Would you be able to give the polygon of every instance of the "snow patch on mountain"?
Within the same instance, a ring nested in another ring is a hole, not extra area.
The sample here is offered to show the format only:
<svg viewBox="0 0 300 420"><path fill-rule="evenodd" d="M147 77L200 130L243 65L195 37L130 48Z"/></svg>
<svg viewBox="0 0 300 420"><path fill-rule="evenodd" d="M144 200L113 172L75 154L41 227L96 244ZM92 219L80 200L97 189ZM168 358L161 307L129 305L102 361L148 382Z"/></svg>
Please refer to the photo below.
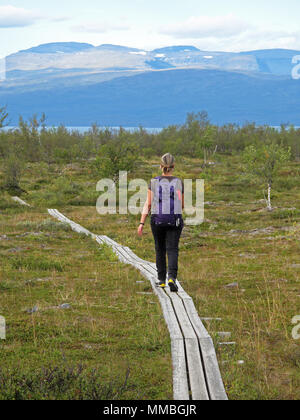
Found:
<svg viewBox="0 0 300 420"><path fill-rule="evenodd" d="M147 52L143 51L130 51L129 54L138 55L146 56L147 54Z"/></svg>

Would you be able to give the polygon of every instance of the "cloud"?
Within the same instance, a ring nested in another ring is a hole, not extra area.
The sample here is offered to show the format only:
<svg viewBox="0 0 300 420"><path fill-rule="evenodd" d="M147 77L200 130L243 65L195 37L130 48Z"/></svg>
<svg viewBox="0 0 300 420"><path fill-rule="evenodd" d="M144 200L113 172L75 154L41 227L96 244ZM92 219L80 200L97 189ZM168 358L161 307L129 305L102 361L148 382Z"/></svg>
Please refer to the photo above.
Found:
<svg viewBox="0 0 300 420"><path fill-rule="evenodd" d="M245 32L233 37L228 37L218 38L213 36L209 37L185 40L192 45L196 45L200 50L215 51L223 51L234 52L255 50L264 49L282 48L287 49L299 49L300 41L300 33L295 32L293 33L277 30L268 30L258 28L246 31Z"/></svg>
<svg viewBox="0 0 300 420"><path fill-rule="evenodd" d="M56 23L64 22L70 20L70 18L65 16L59 16L51 18L50 17L50 21Z"/></svg>
<svg viewBox="0 0 300 420"><path fill-rule="evenodd" d="M237 17L233 14L229 14L224 16L205 16L191 17L185 21L179 22L159 28L158 31L162 36L168 37L168 43L172 43L176 42L184 45L188 44L197 46L200 50L215 51L230 51L235 52L249 50L278 48L299 49L300 39L300 32L294 32L278 27L260 27Z"/></svg>
<svg viewBox="0 0 300 420"><path fill-rule="evenodd" d="M288 49L299 49L300 32L292 32L276 30L268 30L259 28L255 31L250 31L242 35L235 40L234 41L235 44L234 49L236 50L240 50L267 49L279 48Z"/></svg>
<svg viewBox="0 0 300 420"><path fill-rule="evenodd" d="M0 28L5 28L24 27L32 25L38 20L42 19L44 17L38 12L32 10L28 10L23 8L19 8L12 6L8 5L6 6L0 6Z"/></svg>
<svg viewBox="0 0 300 420"><path fill-rule="evenodd" d="M18 8L13 6L8 5L6 6L0 6L0 28L18 28L30 26L42 20L47 20L51 22L60 22L68 20L68 18L64 16L56 16L52 17L50 16L46 16L37 11L22 8Z"/></svg>
<svg viewBox="0 0 300 420"><path fill-rule="evenodd" d="M235 36L251 29L252 25L231 14L224 16L205 16L191 17L183 22L175 24L167 25L160 29L160 33L173 36L176 38L195 38L193 39L210 37L219 38L230 37Z"/></svg>
<svg viewBox="0 0 300 420"><path fill-rule="evenodd" d="M83 25L74 26L70 29L74 32L96 33L106 33L112 31L125 31L130 30L130 26L123 24L109 24L105 22L91 22Z"/></svg>

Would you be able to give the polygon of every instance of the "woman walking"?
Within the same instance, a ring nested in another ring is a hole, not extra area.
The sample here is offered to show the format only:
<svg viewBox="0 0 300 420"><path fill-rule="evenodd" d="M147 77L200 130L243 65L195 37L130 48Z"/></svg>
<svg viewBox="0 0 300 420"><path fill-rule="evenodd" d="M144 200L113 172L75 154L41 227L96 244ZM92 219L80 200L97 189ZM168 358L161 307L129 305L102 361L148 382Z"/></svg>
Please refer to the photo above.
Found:
<svg viewBox="0 0 300 420"><path fill-rule="evenodd" d="M167 153L162 157L160 166L163 174L151 180L148 190L148 195L141 218L141 222L138 229L139 236L142 236L145 222L151 210L151 227L155 243L157 272L158 272L159 287L165 288L167 281L171 291L178 292L178 287L176 283L178 270L179 243L184 224L182 214L184 207L184 188L182 180L174 176L175 160L171 154ZM168 270L167 265L166 256L168 256Z"/></svg>

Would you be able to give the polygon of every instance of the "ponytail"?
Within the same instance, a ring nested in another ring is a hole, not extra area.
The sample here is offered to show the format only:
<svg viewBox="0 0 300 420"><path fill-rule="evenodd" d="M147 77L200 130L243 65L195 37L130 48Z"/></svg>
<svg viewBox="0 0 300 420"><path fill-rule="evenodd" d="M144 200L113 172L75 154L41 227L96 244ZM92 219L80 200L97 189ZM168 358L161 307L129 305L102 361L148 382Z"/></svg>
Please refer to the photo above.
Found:
<svg viewBox="0 0 300 420"><path fill-rule="evenodd" d="M174 168L175 164L175 158L169 153L168 153L161 157L161 166L163 170L164 174L170 173Z"/></svg>

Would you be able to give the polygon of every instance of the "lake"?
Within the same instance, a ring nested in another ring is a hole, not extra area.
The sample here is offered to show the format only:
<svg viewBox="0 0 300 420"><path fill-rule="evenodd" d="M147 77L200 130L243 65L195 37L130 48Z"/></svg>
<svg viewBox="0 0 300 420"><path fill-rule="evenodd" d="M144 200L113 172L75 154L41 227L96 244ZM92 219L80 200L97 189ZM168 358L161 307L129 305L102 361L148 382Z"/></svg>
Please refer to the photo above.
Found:
<svg viewBox="0 0 300 420"><path fill-rule="evenodd" d="M79 127L73 126L68 126L70 127L65 127L69 132L75 131L79 132L81 135L87 132L92 129L91 128L91 127L84 126L86 127L78 126ZM156 134L163 130L163 128L146 128L142 128L147 132L151 134ZM134 132L139 130L141 128L137 127L121 127L125 130L130 132ZM101 130L110 129L108 130L116 131L120 130L120 127L97 127ZM2 129L7 131L12 129L16 129L18 127L13 126L3 127ZM279 126L270 126L275 129L280 131L281 127ZM51 128L55 128L57 129L59 127L48 126L45 128L49 129ZM300 129L300 126L296 126L293 128L297 129Z"/></svg>
<svg viewBox="0 0 300 420"><path fill-rule="evenodd" d="M65 127L69 132L75 131L80 132L78 133L83 134L91 130L91 127ZM144 130L151 134L159 133L162 129L163 128L145 128L143 127ZM125 130L130 132L134 132L139 130L139 127L121 127ZM116 131L120 130L120 127L97 127L101 130L110 129L108 130ZM6 131L11 130L18 128L18 127L13 126L9 126L2 129ZM46 128L48 129L55 128L57 129L59 127L47 126Z"/></svg>

